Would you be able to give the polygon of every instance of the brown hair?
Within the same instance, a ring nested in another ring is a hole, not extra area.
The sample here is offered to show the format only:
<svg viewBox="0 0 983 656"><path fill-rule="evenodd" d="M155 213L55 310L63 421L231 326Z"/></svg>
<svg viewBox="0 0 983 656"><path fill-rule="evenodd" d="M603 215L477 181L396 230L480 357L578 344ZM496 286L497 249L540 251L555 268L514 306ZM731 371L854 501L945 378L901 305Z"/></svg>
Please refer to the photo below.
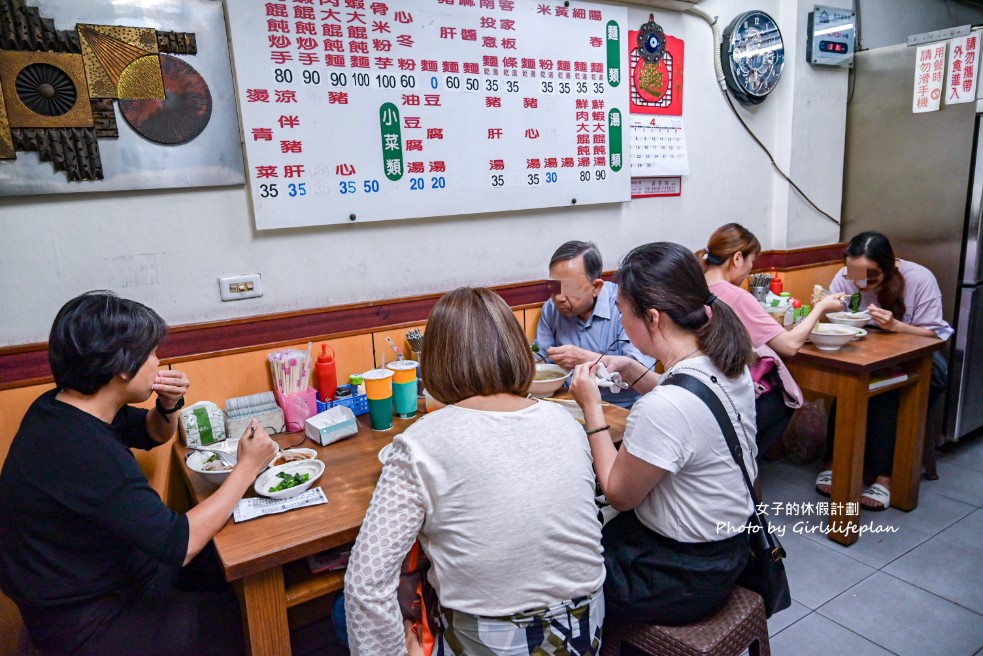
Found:
<svg viewBox="0 0 983 656"><path fill-rule="evenodd" d="M877 264L883 274L883 278L877 289L877 299L881 307L890 311L897 320L903 320L906 308L903 298L905 283L904 279L896 265L896 258L892 247L886 236L878 232L872 231L866 231L857 235L850 240L845 253L845 257L854 258L864 257Z"/></svg>
<svg viewBox="0 0 983 656"><path fill-rule="evenodd" d="M754 234L739 224L735 223L728 223L716 229L709 239L706 247L694 252L703 267L704 271L710 266L718 266L726 264L738 251L746 258L752 255L757 256L761 251L761 246Z"/></svg>
<svg viewBox="0 0 983 656"><path fill-rule="evenodd" d="M535 370L532 353L523 331L510 308L500 296L489 289L462 287L445 294L437 303L430 314L424 338L421 366L426 388L435 399L444 404L451 404L470 397L506 393L525 396L532 381Z"/></svg>
<svg viewBox="0 0 983 656"><path fill-rule="evenodd" d="M648 310L655 309L668 315L680 328L696 335L700 349L709 356L714 365L728 377L737 377L752 361L753 355L751 339L745 327L730 307L712 297L704 275L694 255L681 245L668 242L656 242L635 248L624 257L618 272L619 294L631 304L632 310L637 317L645 317ZM709 314L706 305L709 300L712 304Z"/></svg>

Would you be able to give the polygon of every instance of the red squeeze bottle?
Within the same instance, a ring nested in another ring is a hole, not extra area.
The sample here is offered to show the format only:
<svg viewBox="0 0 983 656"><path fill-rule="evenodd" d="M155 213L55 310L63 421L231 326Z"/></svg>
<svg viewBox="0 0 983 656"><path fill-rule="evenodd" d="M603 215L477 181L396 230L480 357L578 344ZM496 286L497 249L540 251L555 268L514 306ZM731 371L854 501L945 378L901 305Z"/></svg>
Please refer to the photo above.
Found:
<svg viewBox="0 0 983 656"><path fill-rule="evenodd" d="M776 295L780 295L783 291L783 282L773 270L772 275L772 280L770 286L770 291Z"/></svg>
<svg viewBox="0 0 983 656"><path fill-rule="evenodd" d="M334 400L337 383L335 359L335 352L326 343L322 343L322 353L317 359L315 366L315 370L317 382L317 392L322 402L326 403ZM327 353L330 349L330 355Z"/></svg>

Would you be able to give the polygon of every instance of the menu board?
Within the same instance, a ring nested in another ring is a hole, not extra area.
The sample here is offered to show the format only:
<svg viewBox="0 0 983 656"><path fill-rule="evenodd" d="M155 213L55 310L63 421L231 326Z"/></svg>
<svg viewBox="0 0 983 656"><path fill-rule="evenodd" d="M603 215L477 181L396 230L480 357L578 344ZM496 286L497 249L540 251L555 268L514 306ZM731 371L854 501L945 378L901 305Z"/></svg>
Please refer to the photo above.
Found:
<svg viewBox="0 0 983 656"><path fill-rule="evenodd" d="M628 85L623 78L627 9L585 2L534 2L527 0L268 0L226 0L252 203L258 229L265 229L629 201Z"/></svg>

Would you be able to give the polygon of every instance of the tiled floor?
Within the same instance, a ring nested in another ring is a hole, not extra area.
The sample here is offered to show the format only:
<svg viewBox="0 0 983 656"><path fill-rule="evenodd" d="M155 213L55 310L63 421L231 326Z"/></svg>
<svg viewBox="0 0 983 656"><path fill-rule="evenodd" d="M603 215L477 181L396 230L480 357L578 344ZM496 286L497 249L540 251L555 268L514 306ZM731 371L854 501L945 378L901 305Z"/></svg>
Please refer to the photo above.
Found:
<svg viewBox="0 0 983 656"><path fill-rule="evenodd" d="M862 512L861 525L897 528L895 533L866 533L851 547L844 547L809 529L819 524L814 517L770 515L770 520L786 530L782 540L788 554L786 566L793 598L792 606L769 619L772 655L779 656L807 656L813 654L983 656L983 435L952 445L938 457L939 480L921 482L918 508L908 514L893 508L881 513ZM793 502L825 502L812 489L818 465L798 466L779 461L762 466L763 497L770 502Z"/></svg>
<svg viewBox="0 0 983 656"><path fill-rule="evenodd" d="M788 502L822 502L812 488L818 465L797 466L780 460L761 466L765 501L783 503L782 514L770 513L770 521L785 530L781 538L788 554L786 566L793 598L792 606L768 620L773 656L824 656L846 654L853 656L983 656L983 434L948 447L938 458L939 481L922 480L918 508L909 514L892 508L880 513L862 512L861 524L877 527L897 527L897 532L867 533L849 548L830 541L816 528L822 526L815 516L785 514ZM348 652L334 642L329 622L320 623L294 635L295 655L339 656Z"/></svg>

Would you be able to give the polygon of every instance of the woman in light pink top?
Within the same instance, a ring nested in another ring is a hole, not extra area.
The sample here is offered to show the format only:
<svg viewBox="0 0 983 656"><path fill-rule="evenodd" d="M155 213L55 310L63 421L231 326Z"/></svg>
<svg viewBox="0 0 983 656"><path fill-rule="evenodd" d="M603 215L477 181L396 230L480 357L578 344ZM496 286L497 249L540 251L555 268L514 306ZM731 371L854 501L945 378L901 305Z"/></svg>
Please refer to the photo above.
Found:
<svg viewBox="0 0 983 656"><path fill-rule="evenodd" d="M756 406L759 454L767 452L785 430L794 409L802 403L801 391L779 357L794 355L803 345L809 334L824 312L844 309L841 300L845 294L835 294L822 300L803 321L788 331L776 322L750 293L739 286L751 271L761 250L760 243L752 233L739 224L731 223L720 227L711 236L705 248L695 253L701 259L711 292L733 309L748 331L757 354L762 358L772 358L781 383L764 392L755 373L761 366L752 370L757 392Z"/></svg>

